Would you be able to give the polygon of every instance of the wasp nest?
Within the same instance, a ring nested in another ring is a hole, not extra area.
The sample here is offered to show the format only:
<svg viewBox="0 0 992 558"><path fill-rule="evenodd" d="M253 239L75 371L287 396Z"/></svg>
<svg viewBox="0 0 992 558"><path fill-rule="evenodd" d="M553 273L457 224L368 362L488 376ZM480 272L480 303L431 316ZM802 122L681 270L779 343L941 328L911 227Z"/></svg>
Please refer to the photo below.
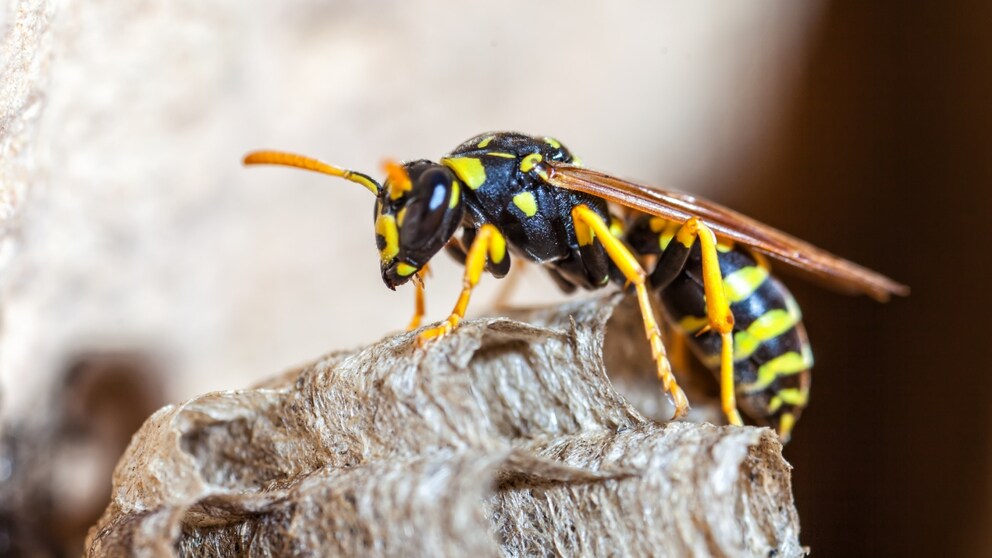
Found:
<svg viewBox="0 0 992 558"><path fill-rule="evenodd" d="M414 334L399 334L358 350L334 353L252 389L214 393L159 410L136 435L115 471L111 504L86 541L89 555L196 556L234 555L489 556L800 556L799 525L791 494L790 471L775 435L768 429L724 427L686 422L661 423L641 415L615 388L605 372L602 353L605 325L620 297L616 295L527 313L528 324L498 317L465 322L448 338L421 350ZM622 353L627 339L644 347L636 306L622 305L611 323L611 347ZM648 357L635 365L649 381L654 367ZM656 384L647 383L651 398L661 398Z"/></svg>

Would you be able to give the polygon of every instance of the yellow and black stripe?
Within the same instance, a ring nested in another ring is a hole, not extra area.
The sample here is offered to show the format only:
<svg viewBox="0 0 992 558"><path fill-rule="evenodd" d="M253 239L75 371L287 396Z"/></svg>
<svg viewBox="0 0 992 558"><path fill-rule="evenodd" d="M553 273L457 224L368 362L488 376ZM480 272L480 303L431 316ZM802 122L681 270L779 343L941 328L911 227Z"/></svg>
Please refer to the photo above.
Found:
<svg viewBox="0 0 992 558"><path fill-rule="evenodd" d="M789 291L772 276L764 259L739 246L721 245L717 252L726 297L733 315L734 375L738 404L745 413L759 423L775 426L783 437L787 437L808 399L813 358L798 305ZM712 370L720 370L721 335L714 331L704 331L708 323L702 273L702 258L699 243L689 246L680 245L675 235L679 226L655 218L641 217L632 222L626 240L638 253L660 256L652 277L653 287L661 289L661 299L669 319L684 335L698 357Z"/></svg>

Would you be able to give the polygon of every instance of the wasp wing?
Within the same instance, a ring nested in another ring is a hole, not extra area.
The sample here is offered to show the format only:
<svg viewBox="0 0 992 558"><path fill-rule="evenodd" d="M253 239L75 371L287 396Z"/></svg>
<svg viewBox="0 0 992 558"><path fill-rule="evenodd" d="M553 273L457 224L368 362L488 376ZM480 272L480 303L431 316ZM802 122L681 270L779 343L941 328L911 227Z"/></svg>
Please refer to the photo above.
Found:
<svg viewBox="0 0 992 558"><path fill-rule="evenodd" d="M880 301L886 301L892 295L908 296L909 288L869 269L833 255L810 244L737 212L710 201L685 193L648 187L592 170L567 164L550 165L545 181L554 186L586 193L641 212L677 222L684 222L693 217L699 218L719 236L746 245L824 280L827 284L848 292L861 293Z"/></svg>

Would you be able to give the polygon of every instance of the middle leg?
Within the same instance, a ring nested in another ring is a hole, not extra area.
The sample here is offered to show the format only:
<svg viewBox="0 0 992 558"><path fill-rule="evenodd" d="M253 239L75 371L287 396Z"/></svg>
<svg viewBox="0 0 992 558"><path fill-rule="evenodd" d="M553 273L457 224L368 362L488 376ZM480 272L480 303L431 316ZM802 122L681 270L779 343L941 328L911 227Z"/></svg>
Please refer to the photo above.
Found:
<svg viewBox="0 0 992 558"><path fill-rule="evenodd" d="M646 273L633 253L611 232L609 227L602 217L586 205L582 204L572 208L572 216L575 227L576 235L580 247L591 245L594 239L598 239L609 256L623 274L627 281L634 286L640 306L645 332L650 344L658 375L666 392L670 394L675 407L674 420L687 414L689 406L686 396L677 383L667 358L660 331L650 299L647 286Z"/></svg>

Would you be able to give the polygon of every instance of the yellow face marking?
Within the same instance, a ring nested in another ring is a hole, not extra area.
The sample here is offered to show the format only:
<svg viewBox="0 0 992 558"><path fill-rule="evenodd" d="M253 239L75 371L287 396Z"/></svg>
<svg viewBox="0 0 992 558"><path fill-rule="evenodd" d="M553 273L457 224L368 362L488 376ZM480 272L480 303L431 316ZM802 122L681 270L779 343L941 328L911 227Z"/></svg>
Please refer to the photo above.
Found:
<svg viewBox="0 0 992 558"><path fill-rule="evenodd" d="M496 230L494 230L489 240L489 259L494 264L498 264L502 262L506 255L506 241L504 236Z"/></svg>
<svg viewBox="0 0 992 558"><path fill-rule="evenodd" d="M724 277L724 287L726 296L729 303L733 304L744 300L753 294L769 277L768 271L760 267L754 266L749 266L737 270Z"/></svg>
<svg viewBox="0 0 992 558"><path fill-rule="evenodd" d="M804 348L803 354L793 351L787 352L772 359L759 367L757 381L741 388L745 391L751 393L763 390L772 384L778 377L796 374L808 369L812 366L811 354Z"/></svg>
<svg viewBox="0 0 992 558"><path fill-rule="evenodd" d="M407 207L403 207L397 214L396 219L396 224L401 227L403 223L407 209Z"/></svg>
<svg viewBox="0 0 992 558"><path fill-rule="evenodd" d="M460 198L460 184L456 179L452 183L452 188L451 197L449 203L449 209L455 208L459 202Z"/></svg>
<svg viewBox="0 0 992 558"><path fill-rule="evenodd" d="M485 153L486 156L497 157L501 158L514 159L516 156L510 153L500 152L489 152Z"/></svg>
<svg viewBox="0 0 992 558"><path fill-rule="evenodd" d="M549 137L545 137L544 139L545 143L546 143L555 149L560 149L561 145L558 141L553 138Z"/></svg>
<svg viewBox="0 0 992 558"><path fill-rule="evenodd" d="M402 262L397 265L396 270L397 274L401 276L406 277L412 275L417 272L417 268L404 262Z"/></svg>
<svg viewBox="0 0 992 558"><path fill-rule="evenodd" d="M722 240L718 240L716 247L717 251L721 253L727 253L734 249L734 244L732 241Z"/></svg>
<svg viewBox="0 0 992 558"><path fill-rule="evenodd" d="M385 245L380 252L380 256L381 260L387 262L393 260L399 252L398 237L398 232L396 222L392 216L379 214L375 222L375 233L385 238Z"/></svg>
<svg viewBox="0 0 992 558"><path fill-rule="evenodd" d="M767 312L754 321L746 330L737 332L734 336L735 355L733 360L737 361L750 357L762 343L786 332L800 321L800 317L790 309L774 309Z"/></svg>
<svg viewBox="0 0 992 558"><path fill-rule="evenodd" d="M482 149L488 146L489 144L495 137L494 135L490 135L481 140L477 145L478 149Z"/></svg>
<svg viewBox="0 0 992 558"><path fill-rule="evenodd" d="M514 196L512 200L515 206L523 212L526 217L532 217L536 214L538 209L536 200L532 192L522 192Z"/></svg>
<svg viewBox="0 0 992 558"><path fill-rule="evenodd" d="M473 190L477 189L485 183L486 179L486 171L480 159L471 157L442 158L441 163L450 168L469 188Z"/></svg>
<svg viewBox="0 0 992 558"><path fill-rule="evenodd" d="M535 166L543 160L543 156L539 153L533 153L528 155L522 159L519 167L522 172L527 173L534 169Z"/></svg>

